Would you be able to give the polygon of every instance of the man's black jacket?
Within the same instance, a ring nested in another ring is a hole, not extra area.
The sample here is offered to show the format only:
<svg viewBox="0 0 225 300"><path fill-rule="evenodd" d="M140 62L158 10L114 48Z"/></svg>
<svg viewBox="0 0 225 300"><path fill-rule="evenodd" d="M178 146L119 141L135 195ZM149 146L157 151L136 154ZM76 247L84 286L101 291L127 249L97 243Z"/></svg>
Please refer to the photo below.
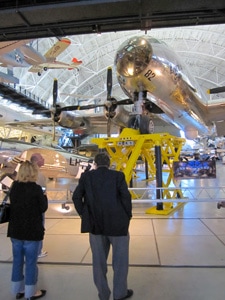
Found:
<svg viewBox="0 0 225 300"><path fill-rule="evenodd" d="M127 235L129 224L132 214L131 196L126 183L124 174L122 172L111 170L106 167L98 167L97 169L82 173L81 177L72 197L75 207L82 220L81 227L81 232L90 232L94 234L99 234L111 236L120 236Z"/></svg>

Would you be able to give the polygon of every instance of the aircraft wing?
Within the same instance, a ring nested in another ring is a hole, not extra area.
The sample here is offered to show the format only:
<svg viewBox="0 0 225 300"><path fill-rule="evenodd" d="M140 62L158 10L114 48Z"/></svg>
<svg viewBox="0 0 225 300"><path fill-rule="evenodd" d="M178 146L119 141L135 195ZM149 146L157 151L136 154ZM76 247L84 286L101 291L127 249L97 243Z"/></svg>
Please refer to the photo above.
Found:
<svg viewBox="0 0 225 300"><path fill-rule="evenodd" d="M71 43L71 42L68 38L64 38L54 44L45 54L44 56L47 58L56 58L58 56L64 51L68 48Z"/></svg>
<svg viewBox="0 0 225 300"><path fill-rule="evenodd" d="M28 132L34 135L44 135L48 136L53 134L52 130L51 130L53 125L52 121L47 119L42 119L44 120L36 120L12 122L5 123L5 126L8 127L15 129L21 130L27 132ZM59 136L57 132L56 130L56 136Z"/></svg>
<svg viewBox="0 0 225 300"><path fill-rule="evenodd" d="M14 41L6 41L0 42L0 55L13 51L15 49L19 48L19 47L28 43L32 41L30 40L16 40Z"/></svg>
<svg viewBox="0 0 225 300"><path fill-rule="evenodd" d="M72 129L74 133L81 134L85 134L89 135L97 133L106 134L107 132L107 120L104 114L101 113L97 114L92 113L90 114L80 114L76 113L76 115L70 116L66 111L63 119L62 117L61 124L56 126L61 126L65 128ZM41 131L45 127L52 127L53 123L51 119L40 119L36 120L32 120L15 122L6 123L6 125L12 127L23 130L27 130L28 132L32 130L36 130ZM163 132L167 132L175 136L180 136L180 129L171 124L155 115L151 115L154 125L154 132L156 133ZM115 120L112 120L111 125L111 134L115 134L119 133L120 127Z"/></svg>
<svg viewBox="0 0 225 300"><path fill-rule="evenodd" d="M80 134L105 133L106 133L107 124L107 120L103 114L101 115L92 114L88 115L78 116L75 117L76 123L71 122L71 128L70 126L70 121L68 120L67 126L64 127L66 128L70 128L74 131L74 133ZM28 131L29 132L34 132L34 130L38 132L42 132L43 133L44 128L47 127L52 127L54 122L50 119L40 119L38 120L32 120L13 122L9 122L5 124L7 126L19 129ZM111 126L112 133L117 133L119 127L112 123L112 128ZM55 124L59 127L60 125ZM48 134L50 134L49 131Z"/></svg>
<svg viewBox="0 0 225 300"><path fill-rule="evenodd" d="M86 124L88 124L87 128L90 132L88 133L99 133L106 134L107 132L107 120L105 116L103 115L90 114L83 116L82 121ZM152 115L151 117L154 124L154 133L168 132L172 135L181 137L180 136L180 129L175 126L175 125L171 124L155 115ZM110 129L111 134L118 134L120 131L121 126L117 124L115 120L112 119Z"/></svg>
<svg viewBox="0 0 225 300"><path fill-rule="evenodd" d="M52 126L52 120L50 119L41 119L39 120L32 120L22 121L12 122L8 122L4 125L17 128L25 128L29 126L32 127L45 127Z"/></svg>

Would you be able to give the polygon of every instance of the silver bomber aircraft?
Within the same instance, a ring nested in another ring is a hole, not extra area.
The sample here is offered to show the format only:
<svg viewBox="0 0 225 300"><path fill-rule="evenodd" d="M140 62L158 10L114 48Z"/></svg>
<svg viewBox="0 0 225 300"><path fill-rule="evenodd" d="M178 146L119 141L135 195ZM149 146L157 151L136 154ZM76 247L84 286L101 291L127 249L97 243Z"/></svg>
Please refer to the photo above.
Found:
<svg viewBox="0 0 225 300"><path fill-rule="evenodd" d="M164 43L154 38L146 36L136 36L123 43L116 54L115 63L119 84L128 98L133 99L138 114L141 114L140 108L144 109L152 114L157 114L166 121L175 125L184 131L186 138L193 139L200 135L202 136L211 135L215 133L220 136L225 134L224 124L225 114L225 101L207 101L206 97L201 91L196 82L175 52Z"/></svg>

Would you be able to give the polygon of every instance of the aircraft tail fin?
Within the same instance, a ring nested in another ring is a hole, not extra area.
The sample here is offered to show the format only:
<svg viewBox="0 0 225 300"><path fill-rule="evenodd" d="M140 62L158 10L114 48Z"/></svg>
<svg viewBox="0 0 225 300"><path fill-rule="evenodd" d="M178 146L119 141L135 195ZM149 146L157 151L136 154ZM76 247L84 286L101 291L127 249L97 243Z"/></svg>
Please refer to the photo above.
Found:
<svg viewBox="0 0 225 300"><path fill-rule="evenodd" d="M81 64L82 64L82 61L77 59L78 58L74 58L73 57L72 62L73 63L68 66L68 70L71 70L75 68Z"/></svg>
<svg viewBox="0 0 225 300"><path fill-rule="evenodd" d="M82 61L77 59L77 58L74 57L72 60L73 65L74 64L78 64L78 65L82 63Z"/></svg>

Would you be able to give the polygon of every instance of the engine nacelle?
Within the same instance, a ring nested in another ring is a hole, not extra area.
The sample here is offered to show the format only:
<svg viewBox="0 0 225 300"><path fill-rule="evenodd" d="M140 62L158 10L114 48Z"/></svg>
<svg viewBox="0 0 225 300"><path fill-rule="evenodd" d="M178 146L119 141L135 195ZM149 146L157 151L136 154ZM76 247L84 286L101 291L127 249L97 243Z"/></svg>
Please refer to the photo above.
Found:
<svg viewBox="0 0 225 300"><path fill-rule="evenodd" d="M85 128L86 129L90 128L90 126L87 120L85 118L85 122L83 117L76 116L74 113L70 112L62 111L59 116L58 124L63 127L73 129Z"/></svg>
<svg viewBox="0 0 225 300"><path fill-rule="evenodd" d="M129 118L131 113L122 106L119 106L114 110L113 117L111 113L111 118L112 122L118 126L119 127L127 127L128 125ZM106 118L107 120L108 118L108 113L106 109L105 108L104 114Z"/></svg>

